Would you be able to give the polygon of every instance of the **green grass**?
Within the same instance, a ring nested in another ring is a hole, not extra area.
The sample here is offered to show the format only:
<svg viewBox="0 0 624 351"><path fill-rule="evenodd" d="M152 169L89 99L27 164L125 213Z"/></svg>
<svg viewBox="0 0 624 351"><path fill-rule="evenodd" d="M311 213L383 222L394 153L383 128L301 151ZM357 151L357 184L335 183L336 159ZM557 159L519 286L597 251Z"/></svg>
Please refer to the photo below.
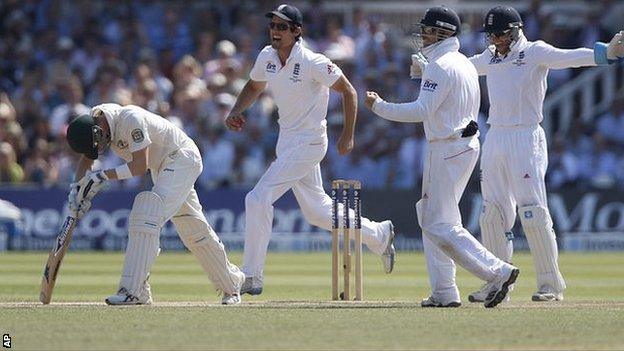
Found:
<svg viewBox="0 0 624 351"><path fill-rule="evenodd" d="M467 302L459 309L423 309L417 306L420 299L428 295L428 283L422 253L400 253L393 275L384 275L377 256L365 254L365 303L329 303L330 291L330 253L298 254L268 254L264 293L256 298L245 295L242 306L219 306L217 295L193 257L187 254L166 252L160 255L154 267L151 280L155 302L153 306L112 307L103 305L102 300L116 290L123 259L121 254L82 253L70 252L63 264L51 306L42 306L37 303L42 268L48 253L0 253L0 333L11 334L14 349L343 349L624 349L624 254L562 254L560 264L568 284L565 301L547 304L530 302L530 296L536 286L531 257L523 253L513 258L522 271L510 302L491 310ZM461 269L457 274L462 297L479 287L480 282ZM240 254L233 254L231 260L240 264Z"/></svg>

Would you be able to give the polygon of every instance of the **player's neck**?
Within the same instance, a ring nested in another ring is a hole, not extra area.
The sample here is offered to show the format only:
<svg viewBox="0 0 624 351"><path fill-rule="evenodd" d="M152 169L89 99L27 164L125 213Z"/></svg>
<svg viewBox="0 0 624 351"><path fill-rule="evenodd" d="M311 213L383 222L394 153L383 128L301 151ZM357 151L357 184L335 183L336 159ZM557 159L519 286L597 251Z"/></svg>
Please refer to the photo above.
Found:
<svg viewBox="0 0 624 351"><path fill-rule="evenodd" d="M291 45L284 47L278 49L278 56L280 60L282 66L284 66L292 51L296 42L294 42Z"/></svg>

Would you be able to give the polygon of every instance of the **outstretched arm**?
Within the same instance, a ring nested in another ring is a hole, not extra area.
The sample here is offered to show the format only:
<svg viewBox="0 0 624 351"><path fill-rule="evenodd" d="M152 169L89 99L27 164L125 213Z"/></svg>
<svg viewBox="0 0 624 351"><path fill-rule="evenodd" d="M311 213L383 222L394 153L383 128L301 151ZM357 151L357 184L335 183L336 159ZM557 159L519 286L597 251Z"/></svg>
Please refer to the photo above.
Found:
<svg viewBox="0 0 624 351"><path fill-rule="evenodd" d="M356 120L357 102L357 93L347 78L343 74L330 88L342 94L344 122L342 132L337 145L340 156L348 153L354 148L354 136Z"/></svg>
<svg viewBox="0 0 624 351"><path fill-rule="evenodd" d="M267 82L261 81L255 81L250 79L246 84L238 97L234 106L225 121L226 126L231 130L238 131L242 129L245 123L245 119L242 114L258 97L266 87Z"/></svg>
<svg viewBox="0 0 624 351"><path fill-rule="evenodd" d="M536 58L540 64L552 69L561 69L610 64L622 59L624 55L624 46L622 36L622 32L618 32L608 44L600 42L596 42L593 49L583 48L569 50L557 48L542 41L537 42Z"/></svg>

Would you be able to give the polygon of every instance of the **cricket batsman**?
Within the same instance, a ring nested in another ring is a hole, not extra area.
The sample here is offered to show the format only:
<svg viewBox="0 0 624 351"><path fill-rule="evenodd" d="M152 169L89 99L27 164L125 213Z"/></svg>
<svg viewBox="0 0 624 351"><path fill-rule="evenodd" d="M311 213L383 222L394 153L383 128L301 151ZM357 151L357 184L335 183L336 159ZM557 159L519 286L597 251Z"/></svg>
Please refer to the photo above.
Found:
<svg viewBox="0 0 624 351"><path fill-rule="evenodd" d="M240 289L245 277L237 266L229 262L223 245L205 218L193 184L202 171L201 155L195 143L180 129L164 118L139 107L131 105L103 104L94 107L89 115L83 115L70 122L67 133L67 140L71 148L81 155L76 172L77 183L72 183L68 200L69 210L79 219L90 208L92 199L108 181L142 175L149 169L154 185L150 191L140 192L135 198L128 220L128 241L122 275L117 293L105 299L108 305L128 305L149 304L153 301L148 280L150 270L159 252L159 240L161 229L166 222L171 219L183 243L196 257L215 287L223 293L222 304L240 304ZM91 170L94 160L108 147L126 162L113 169ZM93 186L86 187L92 181Z"/></svg>
<svg viewBox="0 0 624 351"><path fill-rule="evenodd" d="M271 43L260 52L250 73L250 77L225 122L229 129L239 131L244 127L246 121L243 113L267 87L271 90L279 110L279 136L276 148L277 157L245 199L246 219L243 271L247 277L241 292L256 295L263 292L263 270L273 222L273 203L291 188L306 219L313 225L330 231L332 202L323 189L320 164L327 150L326 118L330 88L343 96L344 127L337 144L339 154L344 155L350 152L354 146L354 135L357 106L357 93L340 69L325 56L311 51L302 44L302 14L296 7L284 4L265 15L271 20L268 24ZM381 256L386 273L390 273L394 265L395 250L393 245L394 235L393 226L390 221L374 222L362 217L362 240L371 251Z"/></svg>
<svg viewBox="0 0 624 351"><path fill-rule="evenodd" d="M476 120L480 102L480 92L477 72L465 56L458 51L460 46L457 36L461 27L460 19L454 11L446 7L432 7L427 10L418 27L417 42L418 49L411 72L422 74L421 89L417 100L409 103L390 103L383 100L374 92L367 92L365 103L373 112L385 119L398 122L423 122L427 142L427 151L422 184L422 196L416 205L416 212L423 234L423 242L432 294L421 302L421 307L457 307L461 305L460 295L455 281L456 262L474 275L488 282L488 289L484 307L494 307L505 299L509 287L517 278L519 271L516 267L499 259L485 248L463 227L459 207L459 201L477 162L480 147Z"/></svg>
<svg viewBox="0 0 624 351"><path fill-rule="evenodd" d="M537 290L532 296L532 301L553 301L562 300L566 285L558 265L558 251L551 216L548 209L545 178L548 162L546 135L540 125L549 69L559 69L610 64L621 61L624 55L623 34L620 30L608 44L597 42L593 49L583 48L568 50L560 49L542 41L528 41L523 32L523 22L518 12L510 6L496 6L486 14L483 28L490 46L482 53L469 58L479 74L486 76L490 105L488 122L491 126L484 144L481 163L483 206L480 222L482 241L489 250L504 261L511 262L513 247L511 230L518 214L532 254L537 278ZM486 283L481 290L469 295L470 302L480 302L484 300L490 287Z"/></svg>

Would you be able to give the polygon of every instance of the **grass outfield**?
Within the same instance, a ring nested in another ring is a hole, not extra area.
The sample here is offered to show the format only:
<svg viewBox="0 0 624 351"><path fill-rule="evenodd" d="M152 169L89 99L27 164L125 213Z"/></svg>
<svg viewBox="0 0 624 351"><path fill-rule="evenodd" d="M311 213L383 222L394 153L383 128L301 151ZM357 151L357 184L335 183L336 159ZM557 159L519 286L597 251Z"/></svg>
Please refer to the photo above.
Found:
<svg viewBox="0 0 624 351"><path fill-rule="evenodd" d="M219 299L193 257L187 254L166 252L160 255L154 267L151 280L155 302L153 306L110 307L103 304L103 298L113 293L117 286L123 258L121 254L83 253L70 252L65 258L51 306L42 306L37 302L42 269L48 253L0 253L0 334L10 333L14 349L340 349L624 349L624 254L562 254L560 264L568 284L565 301L554 303L534 303L529 300L536 284L530 255L520 254L513 258L522 271L510 302L493 309L486 309L480 304L465 304L459 309L421 309L417 303L429 293L423 255L416 253L400 253L393 275L384 275L378 257L369 254L365 256L365 303L330 303L330 253L268 255L264 293L256 298L245 295L242 306L219 306ZM458 282L463 297L480 286L480 282L461 269L458 273ZM240 263L241 255L233 254L232 261Z"/></svg>

